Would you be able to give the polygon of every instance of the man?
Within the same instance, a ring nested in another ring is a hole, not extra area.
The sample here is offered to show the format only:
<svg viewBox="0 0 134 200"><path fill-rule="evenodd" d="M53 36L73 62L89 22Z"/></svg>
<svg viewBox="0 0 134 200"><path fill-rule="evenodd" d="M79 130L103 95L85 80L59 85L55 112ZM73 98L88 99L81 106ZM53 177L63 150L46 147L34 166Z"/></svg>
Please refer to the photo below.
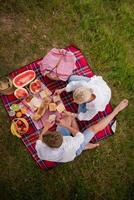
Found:
<svg viewBox="0 0 134 200"><path fill-rule="evenodd" d="M69 82L65 88L59 89L55 91L56 94L60 94L64 91L69 92L73 91L73 96L74 102L78 104L78 114L74 113L67 112L67 114L78 118L80 121L83 120L90 120L100 111L104 111L106 107L106 106L109 102L111 97L111 91L107 84L102 78L101 76L94 76L91 78L85 77L83 76L73 75L69 78Z"/></svg>
<svg viewBox="0 0 134 200"><path fill-rule="evenodd" d="M112 113L111 113L106 117L97 123L97 124L93 125L87 129L82 133L80 132L77 124L74 118L70 117L65 114L63 117L58 123L57 131L55 132L50 132L49 130L53 125L55 123L50 123L48 120L45 124L45 126L40 135L39 138L36 143L36 149L38 156L41 160L46 160L58 162L64 163L62 162L68 162L74 160L76 156L80 155L82 151L88 149L92 149L100 145L98 144L91 144L90 142L96 133L104 129L117 114L125 108L126 108L128 104L128 100L124 99L126 100L121 101L115 108Z"/></svg>

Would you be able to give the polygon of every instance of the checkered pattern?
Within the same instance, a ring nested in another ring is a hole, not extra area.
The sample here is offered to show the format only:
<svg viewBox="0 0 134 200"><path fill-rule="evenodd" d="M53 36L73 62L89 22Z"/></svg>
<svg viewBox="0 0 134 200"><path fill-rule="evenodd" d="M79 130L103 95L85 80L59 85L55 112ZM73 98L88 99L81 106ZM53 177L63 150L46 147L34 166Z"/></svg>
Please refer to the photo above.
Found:
<svg viewBox="0 0 134 200"><path fill-rule="evenodd" d="M35 148L35 144L39 134L39 132L34 125L31 118L26 116L25 118L28 120L29 124L29 129L28 134L23 135L21 139L32 156L41 169L49 169L54 167L58 165L58 164L54 162L44 161L40 160L37 155ZM16 75L29 69L34 70L37 76L42 82L46 84L49 89L54 93L55 89L64 87L67 83L62 81L53 81L47 78L48 77L43 77L40 71L39 62L40 64L41 59L40 59L36 61L11 73L10 74L11 77L15 77ZM77 68L78 69L74 70L73 74L82 75L90 77L92 77L94 74L87 62L87 61L79 49L74 46L70 46L66 48L69 51L73 52L77 60L76 63ZM91 120L87 122L86 121L80 122L78 122L81 131L85 130L88 127L95 123L109 114L112 110L110 103L106 108L104 112L100 112ZM63 102L65 106L67 111L77 112L77 106L76 104L72 102L72 93L63 93L61 97ZM96 134L92 141L94 143L107 137L113 135L113 131L112 131L111 127L114 122L114 120L103 130ZM1 98L5 107L8 113L10 106L14 103L20 103L20 101L16 99L14 95L10 95L8 96L3 95Z"/></svg>

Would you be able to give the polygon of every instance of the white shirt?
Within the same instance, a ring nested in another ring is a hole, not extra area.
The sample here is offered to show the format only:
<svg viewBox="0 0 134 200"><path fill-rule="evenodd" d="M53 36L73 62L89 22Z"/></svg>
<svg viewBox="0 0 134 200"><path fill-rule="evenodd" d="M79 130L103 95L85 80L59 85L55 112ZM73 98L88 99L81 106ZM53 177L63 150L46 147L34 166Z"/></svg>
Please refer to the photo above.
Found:
<svg viewBox="0 0 134 200"><path fill-rule="evenodd" d="M91 88L93 90L93 94L97 95L96 96L95 100L91 101L92 102L86 103L86 105L87 111L84 113L80 112L78 115L78 119L81 120L90 120L100 111L104 111L106 106L109 102L111 98L111 90L107 84L102 78L101 76L94 76L88 81L83 81L85 80L77 81L71 81L66 87L66 92L70 92L73 91L78 88L84 86L82 87Z"/></svg>
<svg viewBox="0 0 134 200"><path fill-rule="evenodd" d="M69 136L63 136L63 141L62 145L58 148L53 148L49 147L44 143L40 140L39 139L36 141L36 145L35 148L37 152L38 157L42 160L45 160L57 162L68 162L74 160L74 159L76 156L76 152L79 148L82 143L83 143L84 139L84 137L82 133L78 132L75 137Z"/></svg>

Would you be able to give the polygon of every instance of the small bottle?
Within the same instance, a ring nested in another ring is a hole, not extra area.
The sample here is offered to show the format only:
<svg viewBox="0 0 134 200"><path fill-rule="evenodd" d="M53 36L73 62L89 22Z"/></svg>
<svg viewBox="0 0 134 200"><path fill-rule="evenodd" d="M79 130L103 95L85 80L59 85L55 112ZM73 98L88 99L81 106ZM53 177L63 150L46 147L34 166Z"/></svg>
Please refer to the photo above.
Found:
<svg viewBox="0 0 134 200"><path fill-rule="evenodd" d="M8 112L9 116L11 117L15 116L15 111L11 110L9 111Z"/></svg>

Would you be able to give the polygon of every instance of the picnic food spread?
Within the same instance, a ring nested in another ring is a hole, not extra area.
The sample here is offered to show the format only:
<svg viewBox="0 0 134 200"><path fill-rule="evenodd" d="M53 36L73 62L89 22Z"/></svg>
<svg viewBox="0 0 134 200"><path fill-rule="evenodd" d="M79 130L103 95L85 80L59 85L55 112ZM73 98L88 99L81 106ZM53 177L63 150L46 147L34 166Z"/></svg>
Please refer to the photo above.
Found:
<svg viewBox="0 0 134 200"><path fill-rule="evenodd" d="M51 122L55 121L58 115L59 117L58 112L59 114L65 111L65 108L63 104L59 95L53 95L51 91L38 79L36 79L36 75L34 71L32 70L28 70L26 71L21 73L13 78L12 82L15 87L16 87L15 91L12 92L17 99L19 99L20 103L14 103L10 105L10 109L8 112L10 116L11 117L12 117L11 129L11 133L16 136L20 138L21 137L25 134L28 134L29 124L29 123L26 119L26 117L29 112L28 110L29 110L34 114L30 116L32 120L37 123L41 120L41 118L48 114L47 120Z"/></svg>

